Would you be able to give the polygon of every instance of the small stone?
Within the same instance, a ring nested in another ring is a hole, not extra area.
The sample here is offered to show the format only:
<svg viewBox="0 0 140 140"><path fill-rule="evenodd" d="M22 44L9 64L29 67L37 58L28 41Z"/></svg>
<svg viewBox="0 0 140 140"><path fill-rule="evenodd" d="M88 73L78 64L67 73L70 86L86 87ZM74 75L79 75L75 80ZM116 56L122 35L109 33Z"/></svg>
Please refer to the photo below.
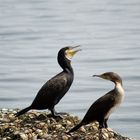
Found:
<svg viewBox="0 0 140 140"><path fill-rule="evenodd" d="M7 140L7 138L2 138L2 140Z"/></svg>
<svg viewBox="0 0 140 140"><path fill-rule="evenodd" d="M68 136L64 135L63 137L62 135L62 140L68 140Z"/></svg>
<svg viewBox="0 0 140 140"><path fill-rule="evenodd" d="M4 108L0 111L2 111L2 113L7 113L8 109Z"/></svg>
<svg viewBox="0 0 140 140"><path fill-rule="evenodd" d="M10 122L13 122L15 120L15 116L12 115L14 114L9 114L8 118Z"/></svg>
<svg viewBox="0 0 140 140"><path fill-rule="evenodd" d="M98 131L98 127L94 125L92 125L91 128L91 130L96 131Z"/></svg>
<svg viewBox="0 0 140 140"><path fill-rule="evenodd" d="M67 125L71 126L73 124L71 122L67 120L67 122L66 120Z"/></svg>
<svg viewBox="0 0 140 140"><path fill-rule="evenodd" d="M36 130L38 136L41 137L43 136L43 131L39 129Z"/></svg>
<svg viewBox="0 0 140 140"><path fill-rule="evenodd" d="M33 136L30 132L28 135L28 139L32 139Z"/></svg>
<svg viewBox="0 0 140 140"><path fill-rule="evenodd" d="M107 130L112 132L114 131L110 128L106 128Z"/></svg>
<svg viewBox="0 0 140 140"><path fill-rule="evenodd" d="M104 133L103 136L106 140L107 139L109 138L108 133Z"/></svg>
<svg viewBox="0 0 140 140"><path fill-rule="evenodd" d="M14 110L13 109L12 113L15 114L18 112Z"/></svg>
<svg viewBox="0 0 140 140"><path fill-rule="evenodd" d="M60 124L56 125L56 129L60 129L62 126L63 125Z"/></svg>
<svg viewBox="0 0 140 140"><path fill-rule="evenodd" d="M107 133L108 132L107 129L103 128L102 129L102 133Z"/></svg>
<svg viewBox="0 0 140 140"><path fill-rule="evenodd" d="M111 138L108 140L115 140L117 139Z"/></svg>
<svg viewBox="0 0 140 140"><path fill-rule="evenodd" d="M24 133L28 134L30 132L27 130L25 130Z"/></svg>
<svg viewBox="0 0 140 140"><path fill-rule="evenodd" d="M43 133L41 137L44 138L45 138L49 135L47 133Z"/></svg>
<svg viewBox="0 0 140 140"><path fill-rule="evenodd" d="M28 132L31 133L32 133L32 129L28 129Z"/></svg>
<svg viewBox="0 0 140 140"><path fill-rule="evenodd" d="M19 131L15 131L14 134L15 135L19 134Z"/></svg>
<svg viewBox="0 0 140 140"><path fill-rule="evenodd" d="M42 133L42 130L38 129L35 131L39 134Z"/></svg>
<svg viewBox="0 0 140 140"><path fill-rule="evenodd" d="M93 140L99 140L99 137L95 136L94 135Z"/></svg>
<svg viewBox="0 0 140 140"><path fill-rule="evenodd" d="M28 138L24 133L20 133L20 136L22 140L28 140Z"/></svg>
<svg viewBox="0 0 140 140"><path fill-rule="evenodd" d="M44 126L45 124L46 123L42 122L41 121L40 126Z"/></svg>
<svg viewBox="0 0 140 140"><path fill-rule="evenodd" d="M85 133L86 131L84 127L83 126L80 128L80 132L81 131Z"/></svg>

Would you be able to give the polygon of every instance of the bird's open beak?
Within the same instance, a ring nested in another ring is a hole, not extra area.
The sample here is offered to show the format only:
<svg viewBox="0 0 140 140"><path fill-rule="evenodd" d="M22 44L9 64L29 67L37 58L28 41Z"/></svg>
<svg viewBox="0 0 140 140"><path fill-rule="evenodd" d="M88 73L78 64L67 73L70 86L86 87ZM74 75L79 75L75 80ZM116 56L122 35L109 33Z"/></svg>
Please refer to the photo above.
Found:
<svg viewBox="0 0 140 140"><path fill-rule="evenodd" d="M78 52L81 51L80 47L79 49L80 45L74 47L70 47L67 51L66 49L66 56L69 60L70 59Z"/></svg>
<svg viewBox="0 0 140 140"><path fill-rule="evenodd" d="M79 51L81 51L80 47L79 49L80 45L76 45L78 46L72 47L70 48L69 53L73 56Z"/></svg>

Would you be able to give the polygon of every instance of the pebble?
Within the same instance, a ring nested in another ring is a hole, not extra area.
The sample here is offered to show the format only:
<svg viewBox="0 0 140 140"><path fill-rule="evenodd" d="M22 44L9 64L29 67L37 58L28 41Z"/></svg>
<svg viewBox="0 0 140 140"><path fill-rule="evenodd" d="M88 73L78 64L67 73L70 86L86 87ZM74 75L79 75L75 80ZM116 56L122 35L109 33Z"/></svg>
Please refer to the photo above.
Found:
<svg viewBox="0 0 140 140"><path fill-rule="evenodd" d="M28 140L28 138L26 134L22 133L20 133L20 138L23 140Z"/></svg>
<svg viewBox="0 0 140 140"><path fill-rule="evenodd" d="M9 110L5 108L4 108L0 111L3 113L5 113Z"/></svg>
<svg viewBox="0 0 140 140"><path fill-rule="evenodd" d="M64 136L66 135L62 136L62 140L68 140L69 139L68 136Z"/></svg>
<svg viewBox="0 0 140 140"><path fill-rule="evenodd" d="M103 133L102 138L102 140L108 140L108 136L107 138Z"/></svg>
<svg viewBox="0 0 140 140"><path fill-rule="evenodd" d="M42 134L42 130L38 129L36 130L37 134L41 135Z"/></svg>
<svg viewBox="0 0 140 140"><path fill-rule="evenodd" d="M86 131L84 127L82 126L80 129L80 131L85 133Z"/></svg>
<svg viewBox="0 0 140 140"><path fill-rule="evenodd" d="M60 129L62 126L63 125L60 124L56 125L56 129Z"/></svg>
<svg viewBox="0 0 140 140"><path fill-rule="evenodd" d="M67 120L66 123L67 125L72 126L72 123L71 122Z"/></svg>
<svg viewBox="0 0 140 140"><path fill-rule="evenodd" d="M65 134L66 130L70 130L74 125L80 122L79 118L76 116L72 116L68 114L64 115L62 119L56 119L49 117L47 117L48 113L44 112L41 112L31 111L19 117L15 117L14 114L19 110L17 109L1 109L0 112L0 133L3 135L0 135L0 139L3 140L19 139L22 140L54 140L71 140L75 139L78 140L82 139L87 140L97 140L101 139L98 137L102 136L102 140L117 140L117 136L123 140L132 140L134 139L127 138L115 133L112 129L102 129L100 132L99 128L98 130L99 124L98 122L92 123L91 124L80 127L80 131L77 131L71 134L72 135L67 135ZM101 131L101 136L100 134Z"/></svg>
<svg viewBox="0 0 140 140"><path fill-rule="evenodd" d="M99 137L95 136L92 138L95 140L99 140Z"/></svg>
<svg viewBox="0 0 140 140"><path fill-rule="evenodd" d="M108 133L103 133L103 135L106 139L110 137L109 136Z"/></svg>
<svg viewBox="0 0 140 140"><path fill-rule="evenodd" d="M114 138L110 138L109 140L116 140Z"/></svg>

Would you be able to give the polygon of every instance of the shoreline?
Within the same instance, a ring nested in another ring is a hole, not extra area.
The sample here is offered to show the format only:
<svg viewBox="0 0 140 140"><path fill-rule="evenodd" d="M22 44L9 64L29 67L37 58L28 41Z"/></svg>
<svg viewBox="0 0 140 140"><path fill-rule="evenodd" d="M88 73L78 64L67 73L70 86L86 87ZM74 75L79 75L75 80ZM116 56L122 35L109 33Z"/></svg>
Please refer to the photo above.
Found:
<svg viewBox="0 0 140 140"><path fill-rule="evenodd" d="M100 129L99 128L98 122L88 124L88 125L83 126L78 130L74 132L69 135L65 133L77 124L80 120L77 116L75 116L65 113L62 114L63 119L57 118L55 119L49 116L48 112L30 111L23 115L19 117L15 117L14 114L20 109L0 109L0 139L3 140L55 140L105 140L135 140L121 135L109 128L105 129L106 128Z"/></svg>

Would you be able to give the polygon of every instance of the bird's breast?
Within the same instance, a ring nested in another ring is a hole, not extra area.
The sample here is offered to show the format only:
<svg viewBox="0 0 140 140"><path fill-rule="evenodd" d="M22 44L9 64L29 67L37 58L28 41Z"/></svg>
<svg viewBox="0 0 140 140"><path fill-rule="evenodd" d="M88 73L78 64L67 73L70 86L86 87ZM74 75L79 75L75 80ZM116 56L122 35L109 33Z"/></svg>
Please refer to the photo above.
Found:
<svg viewBox="0 0 140 140"><path fill-rule="evenodd" d="M116 103L119 104L123 101L124 97L125 93L124 95L124 90L121 84L119 83L118 82L115 88L116 96Z"/></svg>
<svg viewBox="0 0 140 140"><path fill-rule="evenodd" d="M114 104L107 113L105 117L107 119L110 115L110 114L116 110L116 107L117 109L122 102L124 98L124 90L121 84L119 82L115 87L115 91L114 89L115 93L114 94L115 100Z"/></svg>

